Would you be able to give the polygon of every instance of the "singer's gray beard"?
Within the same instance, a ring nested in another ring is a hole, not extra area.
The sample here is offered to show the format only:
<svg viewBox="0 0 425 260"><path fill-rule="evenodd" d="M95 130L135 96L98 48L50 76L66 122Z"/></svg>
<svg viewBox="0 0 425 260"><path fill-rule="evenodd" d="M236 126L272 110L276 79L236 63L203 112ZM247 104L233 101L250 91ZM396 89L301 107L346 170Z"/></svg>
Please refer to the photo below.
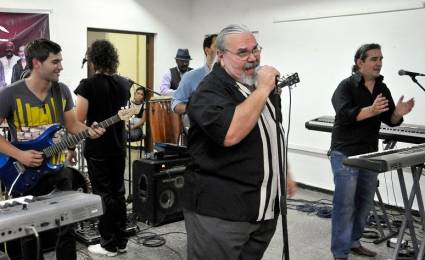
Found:
<svg viewBox="0 0 425 260"><path fill-rule="evenodd" d="M246 69L254 68L259 66L259 64L257 63L246 63L243 68L245 69L241 72L240 78L240 82L245 85L252 87L255 86L257 75L257 70L255 70L254 74L251 76L246 75L245 70Z"/></svg>

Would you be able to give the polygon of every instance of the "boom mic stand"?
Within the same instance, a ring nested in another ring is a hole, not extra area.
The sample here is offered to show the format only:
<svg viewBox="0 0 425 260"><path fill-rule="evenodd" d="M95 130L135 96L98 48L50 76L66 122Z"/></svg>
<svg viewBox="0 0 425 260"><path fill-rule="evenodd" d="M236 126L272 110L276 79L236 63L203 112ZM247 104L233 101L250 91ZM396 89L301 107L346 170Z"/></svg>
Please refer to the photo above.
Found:
<svg viewBox="0 0 425 260"><path fill-rule="evenodd" d="M131 87L134 84L135 85L143 88L150 92L159 96L161 96L163 95L159 93L148 87L142 85L138 83L133 81L134 80L128 79L128 80L130 84Z"/></svg>
<svg viewBox="0 0 425 260"><path fill-rule="evenodd" d="M131 123L132 122L128 121L128 132L127 136L128 152L128 192L127 203L131 203L132 201L132 177L131 152L131 148L130 133ZM157 95L162 96L161 94L148 87L142 85L128 78L127 79L129 82L129 87L131 90L131 86L134 85L141 87L150 92ZM129 107L131 104L130 97L128 101ZM145 103L148 104L148 102Z"/></svg>
<svg viewBox="0 0 425 260"><path fill-rule="evenodd" d="M282 88L288 86L289 92L289 108L291 108L291 86L295 85L296 83L300 82L299 77L297 72L287 77L281 77L283 78L276 77L276 86L274 92L270 98L270 99L274 106L275 110L275 115L276 131L278 152L279 168L279 181L281 193L279 198L281 215L282 217L283 248L283 252L282 259L286 259L289 260L289 246L288 239L287 216L287 185L288 169L287 155L288 153L288 143L285 142L284 130L279 126L282 122L281 100L280 96ZM290 112L288 118L288 132L290 127ZM283 146L284 150L282 152L281 139L282 137L283 141ZM283 170L282 167L282 159L283 161ZM287 140L289 136L288 134Z"/></svg>
<svg viewBox="0 0 425 260"><path fill-rule="evenodd" d="M128 120L127 125L127 135L128 155L128 192L127 203L132 203L132 182L131 155L131 145L130 136L131 124L131 120ZM132 106L131 105L131 97L130 95L128 102L128 107ZM131 81L130 82L130 89L132 85L133 85Z"/></svg>
<svg viewBox="0 0 425 260"><path fill-rule="evenodd" d="M415 76L410 76L410 77L414 83L416 83L424 92L425 90L425 89L417 80Z"/></svg>
<svg viewBox="0 0 425 260"><path fill-rule="evenodd" d="M282 219L282 226L283 244L284 242L283 248L284 252L283 259L289 260L289 246L288 239L287 216L287 200L286 202L287 192L286 186L287 180L287 160L286 151L282 151L280 143L281 143L281 137L283 138L283 142L285 142L284 137L280 127L279 126L282 121L281 106L281 101L279 93L281 89L276 89L276 93L272 94L271 100L274 105L276 113L276 129L277 141L279 164L279 179L280 183L281 193L279 200L280 204L280 208ZM282 169L282 165L281 161L283 157L284 170ZM282 152L284 153L282 158Z"/></svg>

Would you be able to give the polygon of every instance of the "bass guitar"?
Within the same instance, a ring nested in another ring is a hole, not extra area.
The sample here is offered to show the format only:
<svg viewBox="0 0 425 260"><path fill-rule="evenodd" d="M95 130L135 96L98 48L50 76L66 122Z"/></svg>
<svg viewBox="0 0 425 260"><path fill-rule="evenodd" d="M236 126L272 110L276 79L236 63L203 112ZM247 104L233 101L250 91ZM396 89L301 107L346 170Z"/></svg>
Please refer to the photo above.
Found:
<svg viewBox="0 0 425 260"><path fill-rule="evenodd" d="M61 152L69 147L77 144L82 140L89 137L88 130L82 132L75 135L71 135L64 138L60 141L54 144L53 138L56 132L63 128L60 124L55 124L50 127L34 140L19 142L12 142L12 145L22 150L35 150L42 151L44 159L42 164L37 167L26 167L16 160L4 154L0 153L0 180L6 187L10 194L23 194L32 188L37 184L41 177L48 173L53 173L60 170L65 166L62 164L56 164L49 162L48 158ZM139 108L134 107L132 108L120 110L117 114L99 123L98 126L106 128L122 120L129 120L131 117L139 112Z"/></svg>

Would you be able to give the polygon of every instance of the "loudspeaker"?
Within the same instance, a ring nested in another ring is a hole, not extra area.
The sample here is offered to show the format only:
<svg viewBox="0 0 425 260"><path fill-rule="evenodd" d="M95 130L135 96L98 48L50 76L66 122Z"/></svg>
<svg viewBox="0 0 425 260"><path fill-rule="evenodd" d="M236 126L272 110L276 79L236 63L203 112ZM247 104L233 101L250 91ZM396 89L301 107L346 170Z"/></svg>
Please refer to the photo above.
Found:
<svg viewBox="0 0 425 260"><path fill-rule="evenodd" d="M184 175L187 163L190 161L189 157L175 157L171 158L137 160L133 162L133 210L138 216L141 221L153 226L159 225L176 221L183 219L182 209L180 204L181 196L181 191L185 183Z"/></svg>

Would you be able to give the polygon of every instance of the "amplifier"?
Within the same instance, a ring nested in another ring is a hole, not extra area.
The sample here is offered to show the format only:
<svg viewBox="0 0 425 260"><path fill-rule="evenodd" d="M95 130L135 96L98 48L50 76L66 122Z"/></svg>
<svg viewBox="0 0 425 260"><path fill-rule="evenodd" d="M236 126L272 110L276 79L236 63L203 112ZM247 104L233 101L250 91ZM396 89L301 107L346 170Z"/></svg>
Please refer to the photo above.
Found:
<svg viewBox="0 0 425 260"><path fill-rule="evenodd" d="M186 166L191 159L188 157L172 157L153 160L149 159L133 161L133 210L138 216L141 221L151 225L155 226L176 221L183 219L182 209L180 203L181 197L180 193L185 184L184 174L186 170Z"/></svg>

